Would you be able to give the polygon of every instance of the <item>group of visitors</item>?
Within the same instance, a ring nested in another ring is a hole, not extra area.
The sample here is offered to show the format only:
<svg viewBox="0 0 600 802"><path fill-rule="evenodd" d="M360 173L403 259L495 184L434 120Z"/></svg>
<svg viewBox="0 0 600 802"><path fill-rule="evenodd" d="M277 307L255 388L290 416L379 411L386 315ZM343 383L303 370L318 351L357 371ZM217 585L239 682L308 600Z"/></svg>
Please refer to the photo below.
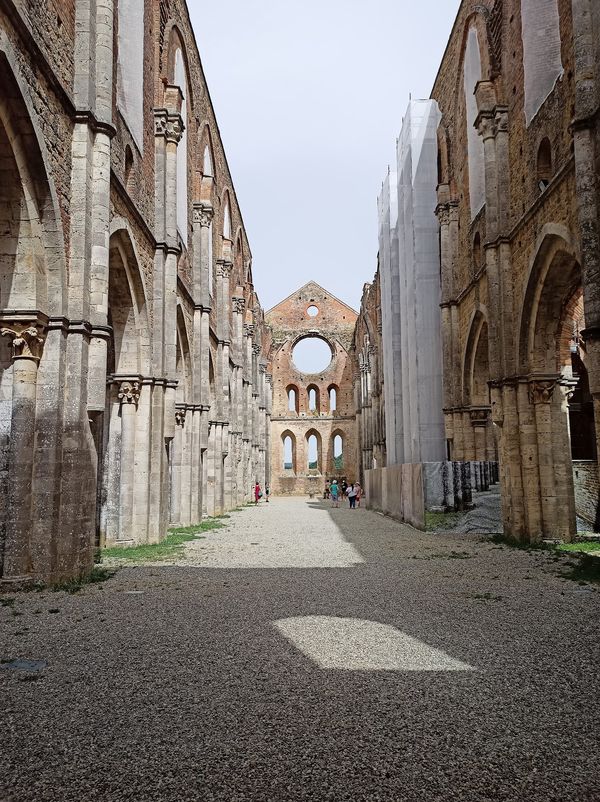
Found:
<svg viewBox="0 0 600 802"><path fill-rule="evenodd" d="M256 482L254 489L255 506L263 496L263 493L259 482ZM266 503L269 503L270 489L269 485L266 483L264 495Z"/></svg>
<svg viewBox="0 0 600 802"><path fill-rule="evenodd" d="M332 507L339 507L339 503L340 495L345 496L348 500L350 509L356 509L357 506L360 507L360 501L363 494L362 488L358 482L348 485L345 479L339 485L337 479L333 479L331 483L326 482L324 496L325 499L330 499Z"/></svg>

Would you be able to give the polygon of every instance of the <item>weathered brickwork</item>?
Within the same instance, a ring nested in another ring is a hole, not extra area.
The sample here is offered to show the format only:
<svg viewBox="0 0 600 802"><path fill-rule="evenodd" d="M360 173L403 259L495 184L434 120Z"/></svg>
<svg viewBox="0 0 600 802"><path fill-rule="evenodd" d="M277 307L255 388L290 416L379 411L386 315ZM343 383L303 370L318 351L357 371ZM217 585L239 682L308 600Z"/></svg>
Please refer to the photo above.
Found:
<svg viewBox="0 0 600 802"><path fill-rule="evenodd" d="M355 402L357 413L357 422L359 453L359 469L360 481L364 484L364 473L368 470L386 467L385 424L384 381L382 338L381 299L380 273L378 269L371 284L365 284L354 334L354 350L357 372L355 383Z"/></svg>
<svg viewBox="0 0 600 802"><path fill-rule="evenodd" d="M0 581L5 584L61 580L90 571L95 547L159 541L170 523L186 525L249 500L255 480L265 483L269 468L271 388L267 359L271 340L252 282L251 254L184 0L145 0L127 5L136 19L122 19L114 0L92 3L0 0L0 447ZM120 108L117 80L141 47L141 129L131 109Z"/></svg>
<svg viewBox="0 0 600 802"><path fill-rule="evenodd" d="M438 217L440 222L445 417L451 458L457 460L500 460L505 532L516 539L535 540L551 536L574 537L575 513L570 432L588 431L588 443L595 441L592 405L597 409L600 391L598 345L600 328L599 239L599 62L600 6L591 0L547 2L543 27L558 10L562 73L547 97L539 99L537 111L526 124L521 0L463 0L432 92L443 116L439 129ZM479 169L475 158L466 158L468 132L465 69L465 47L476 30L481 66L479 79L474 85L477 113L474 124L482 143L481 162L485 184L485 205L473 218L469 194L474 185L468 169Z"/></svg>
<svg viewBox="0 0 600 802"><path fill-rule="evenodd" d="M266 313L265 319L272 331L271 365L273 380L273 401L271 431L272 445L271 484L274 494L322 494L327 479L346 477L351 482L359 479L358 447L354 385L356 372L353 339L357 313L315 282L310 282ZM292 352L297 343L310 336L321 337L331 347L332 361L326 369L316 374L303 374L294 364ZM334 440L338 435L342 440L342 459L336 462L334 456ZM310 468L308 439L316 436L317 448ZM313 410L309 403L309 390L314 388L316 396ZM284 445L287 437L291 442L286 457ZM313 317L307 311L312 307L317 310ZM335 405L331 400L331 390L335 391ZM290 390L295 394L290 402Z"/></svg>

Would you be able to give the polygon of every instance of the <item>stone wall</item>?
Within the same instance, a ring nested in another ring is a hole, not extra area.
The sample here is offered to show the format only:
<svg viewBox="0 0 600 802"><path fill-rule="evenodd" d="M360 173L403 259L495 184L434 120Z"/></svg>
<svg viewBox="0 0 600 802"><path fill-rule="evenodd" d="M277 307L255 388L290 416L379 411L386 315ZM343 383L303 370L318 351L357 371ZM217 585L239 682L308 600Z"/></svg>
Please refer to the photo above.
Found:
<svg viewBox="0 0 600 802"><path fill-rule="evenodd" d="M355 327L353 350L356 374L354 387L357 425L359 467L356 478L363 482L366 470L385 467L387 460L386 448L385 409L382 338L382 313L380 275L378 268L372 283L364 285L359 314Z"/></svg>
<svg viewBox="0 0 600 802"><path fill-rule="evenodd" d="M441 252L442 348L444 364L444 406L449 454L453 461L500 461L504 532L510 537L528 542L557 536L569 539L575 535L575 505L568 421L573 388L588 383L596 405L599 389L597 343L600 289L597 282L599 258L598 165L598 52L591 39L599 33L597 3L549 0L526 4L528 15L535 6L537 28L560 33L560 66L554 51L552 70L561 76L542 93L535 75L546 69L547 49L533 46L528 30L524 38L519 0L463 0L431 94L442 114L438 132L438 206ZM468 107L472 97L465 92L465 42L477 42L481 78L473 88L477 114L473 123L482 143L485 195L484 207L475 211L469 195L476 190L477 176L469 177L468 143L470 131ZM527 48L527 76L524 67L524 42Z"/></svg>
<svg viewBox="0 0 600 802"><path fill-rule="evenodd" d="M322 495L327 479L346 477L350 481L356 481L359 475L358 448L354 391L355 364L352 346L357 313L315 282L310 282L269 311L264 318L272 331L272 349L270 358L273 380L273 402L271 422L271 488L273 493L302 495L312 492ZM293 347L303 339L316 336L324 340L331 350L332 358L328 367L316 374L304 374L295 366L292 356ZM308 438L314 435L318 442L317 466L309 469ZM339 435L343 442L343 463L336 466L333 455L333 440ZM292 468L284 468L284 441L288 436L293 443ZM309 409L308 388L314 388L317 394L316 410ZM333 387L336 393L335 409L331 409L330 392ZM291 388L296 395L295 404L290 410L289 393ZM310 306L318 310L313 317L308 312Z"/></svg>
<svg viewBox="0 0 600 802"><path fill-rule="evenodd" d="M271 405L270 336L252 281L251 254L184 0L151 0L141 8L137 2L89 4L52 0L46 3L6 0L0 3L0 158L4 180L0 185L1 329L0 488L0 581L5 584L63 580L89 572L96 547L160 541L170 524L188 525L250 500L254 482L268 479ZM141 114L131 134L116 84L129 53L142 47Z"/></svg>
<svg viewBox="0 0 600 802"><path fill-rule="evenodd" d="M425 509L422 464L404 464L391 466L381 469L373 469L365 472L365 495L367 508L377 511L422 530L425 528Z"/></svg>
<svg viewBox="0 0 600 802"><path fill-rule="evenodd" d="M573 465L575 496L575 503L577 515L584 520L586 524L596 531L600 522L599 518L598 501L600 494L600 483L597 463L593 461L574 461Z"/></svg>

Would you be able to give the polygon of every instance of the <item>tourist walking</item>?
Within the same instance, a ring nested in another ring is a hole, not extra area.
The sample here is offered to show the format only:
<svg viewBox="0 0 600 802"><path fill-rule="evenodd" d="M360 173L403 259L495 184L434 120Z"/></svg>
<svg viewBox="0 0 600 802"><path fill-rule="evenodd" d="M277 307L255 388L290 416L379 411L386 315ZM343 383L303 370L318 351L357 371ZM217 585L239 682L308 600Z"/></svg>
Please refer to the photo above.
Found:
<svg viewBox="0 0 600 802"><path fill-rule="evenodd" d="M360 508L360 503L363 493L362 489L359 483L357 483L359 482L355 483L355 488L357 492L356 495L356 506Z"/></svg>
<svg viewBox="0 0 600 802"><path fill-rule="evenodd" d="M336 480L334 479L330 487L330 493L331 503L332 507L339 507L339 487Z"/></svg>
<svg viewBox="0 0 600 802"><path fill-rule="evenodd" d="M262 493L261 488L259 482L256 482L254 490L255 501L255 505L257 505L259 500L262 496Z"/></svg>
<svg viewBox="0 0 600 802"><path fill-rule="evenodd" d="M325 499L329 499L330 495L330 485L329 480L326 480L323 498Z"/></svg>
<svg viewBox="0 0 600 802"><path fill-rule="evenodd" d="M356 509L356 503L357 491L353 482L347 490L347 495L349 502L349 509Z"/></svg>
<svg viewBox="0 0 600 802"><path fill-rule="evenodd" d="M265 486L265 499L266 503L269 503L270 489L269 485L267 483Z"/></svg>

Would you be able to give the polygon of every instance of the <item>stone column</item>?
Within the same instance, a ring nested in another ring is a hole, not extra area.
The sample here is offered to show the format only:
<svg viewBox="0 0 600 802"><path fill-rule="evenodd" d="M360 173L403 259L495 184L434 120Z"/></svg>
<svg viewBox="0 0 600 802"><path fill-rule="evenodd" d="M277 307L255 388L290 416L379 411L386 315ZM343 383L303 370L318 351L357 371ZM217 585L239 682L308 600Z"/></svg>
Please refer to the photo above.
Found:
<svg viewBox="0 0 600 802"><path fill-rule="evenodd" d="M6 526L6 534L0 558L0 586L26 583L31 577L31 565L30 542L32 523L32 486L36 413L37 373L44 343L46 321L37 317L19 322L3 321L0 335L9 339L12 346L12 369L13 373L11 422L9 448L8 473L9 477L7 506L10 511Z"/></svg>
<svg viewBox="0 0 600 802"><path fill-rule="evenodd" d="M141 385L139 379L127 379L119 380L119 387L117 397L120 404L121 428L120 457L120 498L119 521L119 541L134 541L133 532L134 495L136 483L135 459L136 435L136 414L141 392Z"/></svg>

